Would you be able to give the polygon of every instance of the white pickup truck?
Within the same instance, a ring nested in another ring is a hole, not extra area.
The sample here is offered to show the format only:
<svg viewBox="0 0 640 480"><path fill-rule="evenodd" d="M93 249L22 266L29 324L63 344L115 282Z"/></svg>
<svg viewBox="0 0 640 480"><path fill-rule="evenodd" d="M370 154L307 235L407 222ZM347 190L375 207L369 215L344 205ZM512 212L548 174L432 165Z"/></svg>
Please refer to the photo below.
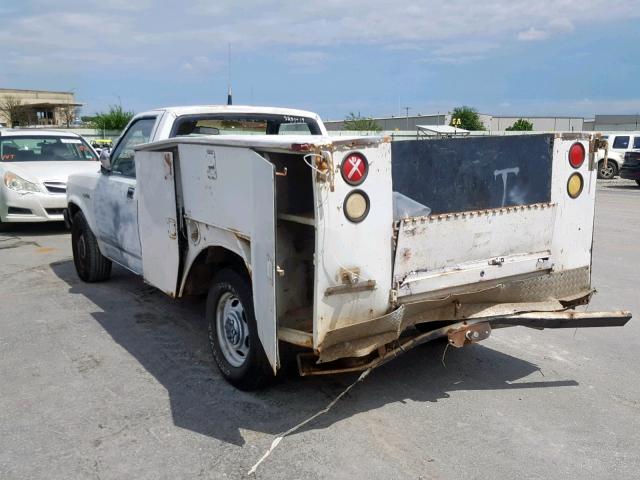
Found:
<svg viewBox="0 0 640 480"><path fill-rule="evenodd" d="M296 358L301 375L363 370L382 364L417 344L443 336L456 348L487 338L493 329L517 325L538 328L622 326L632 317L628 311L586 312L574 310L591 299L591 252L596 184L595 137L583 134L556 134L392 142L382 137L328 138L320 119L312 113L290 110L223 107L192 117L169 109L135 119L115 147L110 161L104 157L102 173L70 177L67 191L74 260L78 274L85 281L107 280L113 261L120 263L169 295L207 294L207 317L212 355L225 378L241 389L264 387L280 368L280 341L303 348Z"/></svg>

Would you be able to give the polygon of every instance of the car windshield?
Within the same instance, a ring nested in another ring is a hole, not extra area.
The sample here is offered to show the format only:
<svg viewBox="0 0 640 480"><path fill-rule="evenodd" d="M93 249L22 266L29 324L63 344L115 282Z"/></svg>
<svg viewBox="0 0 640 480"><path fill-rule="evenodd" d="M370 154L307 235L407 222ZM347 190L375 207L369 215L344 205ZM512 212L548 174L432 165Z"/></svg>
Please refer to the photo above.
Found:
<svg viewBox="0 0 640 480"><path fill-rule="evenodd" d="M313 118L291 115L263 114L241 114L219 113L217 114L187 115L177 118L171 133L171 137L182 136L216 135L320 135L321 131L319 125Z"/></svg>
<svg viewBox="0 0 640 480"><path fill-rule="evenodd" d="M92 149L83 139L76 137L46 136L37 136L0 136L0 161L5 162L62 161L96 161L97 157Z"/></svg>

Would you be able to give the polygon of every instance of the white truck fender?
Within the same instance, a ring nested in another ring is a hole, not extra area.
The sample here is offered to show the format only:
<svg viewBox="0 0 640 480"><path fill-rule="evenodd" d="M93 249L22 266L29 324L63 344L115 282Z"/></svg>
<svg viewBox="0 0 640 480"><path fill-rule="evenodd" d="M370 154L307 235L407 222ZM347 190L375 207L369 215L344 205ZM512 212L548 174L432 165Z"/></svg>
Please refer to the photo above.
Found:
<svg viewBox="0 0 640 480"><path fill-rule="evenodd" d="M251 273L251 254L250 243L248 239L238 233L189 219L185 219L187 230L187 237L190 244L189 246L178 294L179 297L183 295L190 273L195 262L201 254L211 248L221 248L234 254L242 259L249 273Z"/></svg>
<svg viewBox="0 0 640 480"><path fill-rule="evenodd" d="M75 183L72 183L72 178L71 176L67 186L67 208L69 211L69 219L71 223L73 219L72 205L76 207L78 210L82 211L89 226L94 233L97 233L94 215L92 215L92 207L91 207L93 199L91 197L92 192L95 191L95 184L97 183L97 179L88 177L83 175L79 180L82 187L78 187Z"/></svg>

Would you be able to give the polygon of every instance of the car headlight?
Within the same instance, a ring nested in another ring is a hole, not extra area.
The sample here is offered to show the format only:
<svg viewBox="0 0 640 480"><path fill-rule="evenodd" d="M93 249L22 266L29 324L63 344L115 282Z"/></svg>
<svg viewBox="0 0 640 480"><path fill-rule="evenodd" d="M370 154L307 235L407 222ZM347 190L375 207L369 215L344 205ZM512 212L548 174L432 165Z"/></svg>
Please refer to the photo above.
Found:
<svg viewBox="0 0 640 480"><path fill-rule="evenodd" d="M4 176L4 182L7 188L20 192L40 192L40 189L37 184L28 181L12 172L6 172Z"/></svg>

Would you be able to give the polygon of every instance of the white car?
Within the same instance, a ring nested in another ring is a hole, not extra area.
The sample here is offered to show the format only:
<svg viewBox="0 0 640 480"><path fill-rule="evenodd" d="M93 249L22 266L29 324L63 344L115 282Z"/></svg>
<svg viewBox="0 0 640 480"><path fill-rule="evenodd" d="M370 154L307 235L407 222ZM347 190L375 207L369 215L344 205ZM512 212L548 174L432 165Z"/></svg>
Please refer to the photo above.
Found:
<svg viewBox="0 0 640 480"><path fill-rule="evenodd" d="M640 133L636 132L628 132L630 133L614 134L605 136L609 143L608 158L606 168L604 161L604 150L600 150L597 157L598 165L598 178L605 179L610 179L615 177L620 171L624 162L625 154L630 151L638 151L640 148Z"/></svg>
<svg viewBox="0 0 640 480"><path fill-rule="evenodd" d="M63 221L63 211L66 206L66 193L67 179L70 174L96 172L100 169L98 159L94 150L83 138L76 134L50 130L22 129L2 129L0 133L0 221L4 223L9 222L32 222Z"/></svg>

